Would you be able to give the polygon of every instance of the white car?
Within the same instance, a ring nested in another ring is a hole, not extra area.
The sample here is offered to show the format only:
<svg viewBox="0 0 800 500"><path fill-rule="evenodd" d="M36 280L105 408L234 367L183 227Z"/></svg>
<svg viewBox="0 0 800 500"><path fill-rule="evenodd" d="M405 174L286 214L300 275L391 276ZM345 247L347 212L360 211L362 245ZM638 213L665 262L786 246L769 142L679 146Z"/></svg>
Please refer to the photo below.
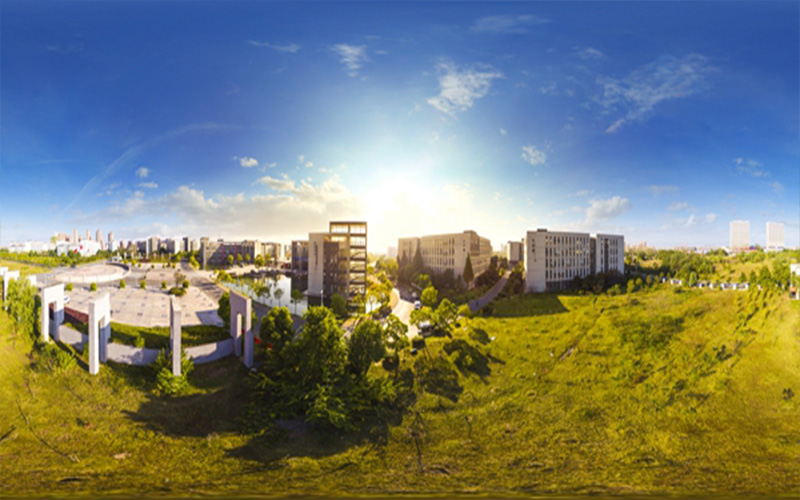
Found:
<svg viewBox="0 0 800 500"><path fill-rule="evenodd" d="M64 296L64 301L63 299L64 304L66 304L70 302L70 296Z"/></svg>
<svg viewBox="0 0 800 500"><path fill-rule="evenodd" d="M418 300L414 302L414 309L417 310L421 309L422 305L420 301Z"/></svg>

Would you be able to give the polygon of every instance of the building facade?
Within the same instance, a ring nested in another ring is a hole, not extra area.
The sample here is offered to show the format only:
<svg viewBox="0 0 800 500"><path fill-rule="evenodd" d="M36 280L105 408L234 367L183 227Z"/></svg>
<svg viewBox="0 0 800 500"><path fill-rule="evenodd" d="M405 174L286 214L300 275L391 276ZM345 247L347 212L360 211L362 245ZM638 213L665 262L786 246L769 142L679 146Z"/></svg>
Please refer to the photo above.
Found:
<svg viewBox="0 0 800 500"><path fill-rule="evenodd" d="M784 234L784 226L782 223L772 222L766 222L766 249L769 250L778 251L783 250L785 245Z"/></svg>
<svg viewBox="0 0 800 500"><path fill-rule="evenodd" d="M419 248L422 260L423 268L439 274L451 271L456 279L462 276L466 263L467 255L469 255L474 278L485 272L489 265L492 255L492 249L491 242L486 238L481 237L474 231L468 230L461 233L457 233L425 236L413 238L402 238L398 240L399 262L406 263L411 262Z"/></svg>
<svg viewBox="0 0 800 500"><path fill-rule="evenodd" d="M328 297L338 293L350 301L359 296L363 297L366 292L367 244L367 222L336 221L330 223L328 233L310 233L308 243L308 295Z"/></svg>
<svg viewBox="0 0 800 500"><path fill-rule="evenodd" d="M293 240L291 243L291 270L295 273L308 273L309 246L309 240Z"/></svg>
<svg viewBox="0 0 800 500"><path fill-rule="evenodd" d="M218 266L228 266L228 256L233 256L233 261L239 263L244 262L248 262L252 263L260 250L260 243L254 240L234 241L226 241L222 240L212 241L207 237L202 237L200 244L200 263L204 269L207 265Z"/></svg>
<svg viewBox="0 0 800 500"><path fill-rule="evenodd" d="M624 273L624 236L601 234L593 236L587 233L548 231L547 229L539 229L535 231L528 231L524 243L524 263L526 291L536 293L562 290L570 286L575 277L584 277L591 274L616 272Z"/></svg>
<svg viewBox="0 0 800 500"><path fill-rule="evenodd" d="M730 249L733 251L750 248L750 225L749 221L737 220L730 222Z"/></svg>
<svg viewBox="0 0 800 500"><path fill-rule="evenodd" d="M509 241L505 247L505 255L511 269L523 260L523 254L524 250L522 241Z"/></svg>

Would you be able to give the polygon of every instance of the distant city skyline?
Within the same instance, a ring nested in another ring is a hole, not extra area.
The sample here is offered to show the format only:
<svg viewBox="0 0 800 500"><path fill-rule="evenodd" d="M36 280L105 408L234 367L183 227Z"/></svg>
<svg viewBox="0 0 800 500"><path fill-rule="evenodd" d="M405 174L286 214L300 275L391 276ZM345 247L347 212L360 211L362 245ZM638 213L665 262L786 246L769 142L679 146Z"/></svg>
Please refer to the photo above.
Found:
<svg viewBox="0 0 800 500"><path fill-rule="evenodd" d="M536 229L624 234L627 242L647 241L651 247L727 246L730 220L750 220L750 242L766 244L766 221L783 223L786 246L800 246L800 161L799 4L790 2L382 3L104 2L0 2L0 165L0 246L27 240L47 241L55 233L113 228L118 239L129 241L154 235L292 241L334 220L366 220L370 228L370 251L384 252L402 236L473 231L490 239L495 249Z"/></svg>

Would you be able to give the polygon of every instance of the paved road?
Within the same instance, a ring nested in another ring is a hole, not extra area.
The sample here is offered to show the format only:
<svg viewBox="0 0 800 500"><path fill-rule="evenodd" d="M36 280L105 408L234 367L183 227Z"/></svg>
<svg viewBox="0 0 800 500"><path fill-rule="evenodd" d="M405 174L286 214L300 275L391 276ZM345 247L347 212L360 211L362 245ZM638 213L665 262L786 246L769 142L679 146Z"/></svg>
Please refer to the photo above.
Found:
<svg viewBox="0 0 800 500"><path fill-rule="evenodd" d="M469 302L469 307L474 312L478 311L496 297L502 290L505 286L510 275L510 271L507 271L501 278L484 296Z"/></svg>
<svg viewBox="0 0 800 500"><path fill-rule="evenodd" d="M418 335L418 327L409 324L411 312L415 309L413 303L408 300L403 299L399 290L395 288L392 292L398 295L398 301L393 310L392 313L400 319L405 324L409 325L408 337L413 337Z"/></svg>

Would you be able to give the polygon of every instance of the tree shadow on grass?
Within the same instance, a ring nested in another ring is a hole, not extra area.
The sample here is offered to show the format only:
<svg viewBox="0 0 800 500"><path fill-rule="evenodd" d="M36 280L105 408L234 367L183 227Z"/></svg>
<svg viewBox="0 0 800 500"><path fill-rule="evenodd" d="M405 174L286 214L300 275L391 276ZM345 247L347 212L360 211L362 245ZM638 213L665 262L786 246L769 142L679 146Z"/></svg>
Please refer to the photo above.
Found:
<svg viewBox="0 0 800 500"><path fill-rule="evenodd" d="M196 366L189 376L189 382L193 386L205 392L175 397L163 397L152 395L134 412L125 411L126 416L136 422L143 423L146 428L169 436L190 437L204 437L214 433L235 432L238 428L238 420L249 400L250 386L247 379L247 371L239 360L231 357L217 362ZM130 377L133 383L143 383L151 387L155 377L150 367L126 367L119 371L125 377ZM135 368L148 371L129 370Z"/></svg>
<svg viewBox="0 0 800 500"><path fill-rule="evenodd" d="M524 317L565 313L569 311L561 301L558 294L552 293L542 293L540 294L528 294L517 296L507 299L493 301L494 309L491 316L501 318L512 317Z"/></svg>

